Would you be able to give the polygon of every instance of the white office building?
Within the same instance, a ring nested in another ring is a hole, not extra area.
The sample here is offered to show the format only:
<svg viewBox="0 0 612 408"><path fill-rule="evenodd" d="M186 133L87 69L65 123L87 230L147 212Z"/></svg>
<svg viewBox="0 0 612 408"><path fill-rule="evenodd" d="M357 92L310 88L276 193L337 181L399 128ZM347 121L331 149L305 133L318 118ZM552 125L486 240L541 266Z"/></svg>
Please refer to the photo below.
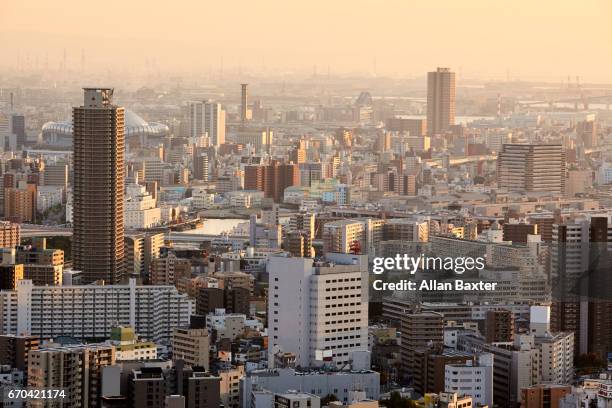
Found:
<svg viewBox="0 0 612 408"><path fill-rule="evenodd" d="M297 258L277 256L270 257L268 265L269 279L269 365L274 366L274 356L283 353L293 353L296 357L296 364L302 367L311 367L329 365L339 368L346 367L353 362L355 355L368 350L368 271L367 256L335 253L327 253L325 262L316 262L310 258Z"/></svg>
<svg viewBox="0 0 612 408"><path fill-rule="evenodd" d="M160 225L161 221L161 210L156 205L156 200L147 192L145 187L137 184L132 184L127 187L127 191L125 203L125 218L124 223L126 229L145 229Z"/></svg>
<svg viewBox="0 0 612 408"><path fill-rule="evenodd" d="M493 362L494 356L490 353L484 353L479 356L478 363L475 364L470 360L463 364L447 364L445 367L445 391L471 396L474 404L480 404L489 406L493 406Z"/></svg>

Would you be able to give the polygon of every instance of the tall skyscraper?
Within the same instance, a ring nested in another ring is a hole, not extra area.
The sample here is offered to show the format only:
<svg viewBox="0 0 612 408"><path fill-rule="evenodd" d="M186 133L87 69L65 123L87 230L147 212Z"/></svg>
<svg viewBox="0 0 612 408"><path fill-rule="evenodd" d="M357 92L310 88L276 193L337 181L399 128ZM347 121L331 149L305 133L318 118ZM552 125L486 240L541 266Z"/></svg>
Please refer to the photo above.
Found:
<svg viewBox="0 0 612 408"><path fill-rule="evenodd" d="M248 84L241 84L241 105L240 116L242 124L244 124L247 120L247 114L248 106L247 108L248 100Z"/></svg>
<svg viewBox="0 0 612 408"><path fill-rule="evenodd" d="M522 144L504 144L498 155L497 168L497 177L498 187L507 189L511 191L534 192L545 192L563 194L565 190L566 170L566 156L562 145L558 144L552 145Z"/></svg>
<svg viewBox="0 0 612 408"><path fill-rule="evenodd" d="M74 138L73 239L73 253L74 269L82 271L85 283L102 279L111 284L117 283L122 280L124 273L124 156L125 152L124 137L124 108L114 105L112 100L113 88L84 88L84 106L73 108Z"/></svg>
<svg viewBox="0 0 612 408"><path fill-rule="evenodd" d="M210 146L218 147L225 143L225 111L220 103L209 101L204 104L204 128L207 133L210 140Z"/></svg>
<svg viewBox="0 0 612 408"><path fill-rule="evenodd" d="M609 273L610 253L608 237L612 236L612 224L607 216L580 216L553 225L551 253L551 270L553 294L551 325L554 331L564 331L573 332L575 336L575 354L594 353L605 359L612 345L612 340L608 334L612 327L612 302L609 298L609 288L612 280Z"/></svg>
<svg viewBox="0 0 612 408"><path fill-rule="evenodd" d="M25 122L25 115L15 113L11 115L11 133L15 136L16 146L17 149L21 148L25 145L26 141Z"/></svg>
<svg viewBox="0 0 612 408"><path fill-rule="evenodd" d="M449 127L455 123L455 98L456 92L455 73L451 72L449 68L437 68L436 72L428 72L427 97L427 130L430 135L438 134L446 131Z"/></svg>
<svg viewBox="0 0 612 408"><path fill-rule="evenodd" d="M205 114L204 103L200 101L189 102L189 137L194 138L198 138L206 135L206 131L204 123L205 119L204 120Z"/></svg>
<svg viewBox="0 0 612 408"><path fill-rule="evenodd" d="M217 147L225 143L225 111L220 103L209 101L205 102L197 101L189 102L189 137L194 138L198 138L204 136L208 136L210 145Z"/></svg>

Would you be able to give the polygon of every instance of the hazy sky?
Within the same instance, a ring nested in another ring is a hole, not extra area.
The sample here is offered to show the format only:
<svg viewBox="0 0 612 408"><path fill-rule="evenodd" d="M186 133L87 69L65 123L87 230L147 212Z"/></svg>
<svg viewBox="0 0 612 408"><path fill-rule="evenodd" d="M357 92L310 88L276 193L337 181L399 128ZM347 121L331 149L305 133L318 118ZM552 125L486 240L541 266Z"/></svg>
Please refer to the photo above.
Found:
<svg viewBox="0 0 612 408"><path fill-rule="evenodd" d="M319 73L326 73L328 65L332 72L374 72L385 75L419 75L438 66L448 66L468 77L480 76L505 78L507 73L514 78L559 80L566 77L580 75L583 82L612 81L612 1L606 0L326 0L175 0L171 1L153 0L0 0L0 65L35 64L57 67L66 48L69 67L81 67L81 50L84 48L86 67L142 70L153 61L162 71L219 71L222 59L225 70L241 66L245 70L312 70L315 63Z"/></svg>

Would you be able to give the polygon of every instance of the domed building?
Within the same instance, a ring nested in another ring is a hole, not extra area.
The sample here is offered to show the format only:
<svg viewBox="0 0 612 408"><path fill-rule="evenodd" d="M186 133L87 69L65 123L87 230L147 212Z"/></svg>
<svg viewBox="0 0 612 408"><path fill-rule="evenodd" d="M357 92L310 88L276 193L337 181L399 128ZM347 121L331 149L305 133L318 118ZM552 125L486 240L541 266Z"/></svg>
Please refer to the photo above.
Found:
<svg viewBox="0 0 612 408"><path fill-rule="evenodd" d="M169 129L167 125L155 122L147 122L135 113L125 108L125 135L126 141L137 138L142 146L147 144L148 139L161 139L169 134ZM65 147L71 147L73 138L73 125L71 119L70 121L52 122L45 123L42 128L42 142L47 145L51 145Z"/></svg>

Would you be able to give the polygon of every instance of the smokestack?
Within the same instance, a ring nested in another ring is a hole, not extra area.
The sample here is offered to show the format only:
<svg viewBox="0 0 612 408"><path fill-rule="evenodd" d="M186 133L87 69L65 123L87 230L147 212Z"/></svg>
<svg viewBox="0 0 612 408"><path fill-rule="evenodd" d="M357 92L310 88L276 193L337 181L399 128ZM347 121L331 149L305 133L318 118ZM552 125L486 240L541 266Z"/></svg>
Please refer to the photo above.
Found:
<svg viewBox="0 0 612 408"><path fill-rule="evenodd" d="M241 121L243 125L246 123L247 117L247 113L248 93L248 89L247 91L248 84L244 83L241 86Z"/></svg>

